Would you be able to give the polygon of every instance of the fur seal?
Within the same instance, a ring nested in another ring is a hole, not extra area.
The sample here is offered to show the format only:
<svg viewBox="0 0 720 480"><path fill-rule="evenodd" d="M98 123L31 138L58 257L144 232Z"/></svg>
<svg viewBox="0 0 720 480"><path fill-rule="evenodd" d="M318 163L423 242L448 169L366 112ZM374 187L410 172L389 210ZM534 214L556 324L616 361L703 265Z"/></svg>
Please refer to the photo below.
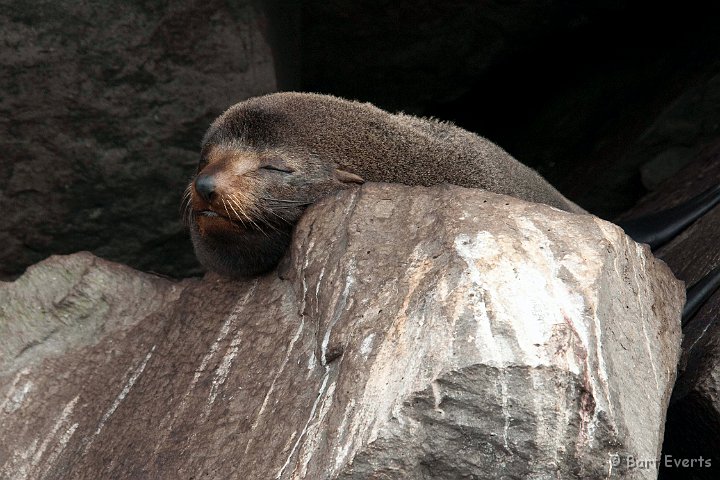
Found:
<svg viewBox="0 0 720 480"><path fill-rule="evenodd" d="M268 271L276 265L289 245L293 226L308 205L330 193L368 181L427 186L444 183L483 189L533 202L543 203L571 212L586 212L563 196L537 173L488 140L446 122L402 114L392 114L367 103L360 103L326 95L303 93L275 93L241 102L231 107L213 122L204 137L197 171L186 191L183 214L189 227L197 257L205 267L227 276L247 277Z"/></svg>

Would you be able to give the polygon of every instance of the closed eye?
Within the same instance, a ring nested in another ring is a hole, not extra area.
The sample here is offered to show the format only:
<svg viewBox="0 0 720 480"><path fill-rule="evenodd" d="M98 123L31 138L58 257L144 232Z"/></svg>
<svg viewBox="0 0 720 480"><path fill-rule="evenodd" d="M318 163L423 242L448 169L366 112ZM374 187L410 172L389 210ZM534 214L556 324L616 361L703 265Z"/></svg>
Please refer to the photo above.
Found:
<svg viewBox="0 0 720 480"><path fill-rule="evenodd" d="M266 170L276 171L286 173L293 173L294 171L295 170L289 167L282 167L274 165L263 165L259 168Z"/></svg>
<svg viewBox="0 0 720 480"><path fill-rule="evenodd" d="M286 173L292 173L295 171L282 157L276 156L267 156L261 160L259 168L262 169L281 172Z"/></svg>

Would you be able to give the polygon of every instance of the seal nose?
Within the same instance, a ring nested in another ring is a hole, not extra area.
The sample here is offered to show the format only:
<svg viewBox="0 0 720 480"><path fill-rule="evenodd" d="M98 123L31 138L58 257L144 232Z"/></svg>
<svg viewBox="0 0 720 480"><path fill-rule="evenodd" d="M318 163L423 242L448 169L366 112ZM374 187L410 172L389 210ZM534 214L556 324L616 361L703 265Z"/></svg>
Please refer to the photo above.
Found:
<svg viewBox="0 0 720 480"><path fill-rule="evenodd" d="M196 177L195 182L195 190L206 202L210 203L215 193L215 178L211 175L205 174L201 174Z"/></svg>

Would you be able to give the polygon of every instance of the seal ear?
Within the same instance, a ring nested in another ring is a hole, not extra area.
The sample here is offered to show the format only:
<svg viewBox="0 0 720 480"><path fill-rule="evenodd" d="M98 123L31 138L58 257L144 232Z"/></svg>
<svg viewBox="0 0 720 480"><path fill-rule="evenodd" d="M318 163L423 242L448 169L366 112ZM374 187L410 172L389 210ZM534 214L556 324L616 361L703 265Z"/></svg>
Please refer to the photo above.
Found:
<svg viewBox="0 0 720 480"><path fill-rule="evenodd" d="M359 176L349 172L339 169L335 169L335 178L343 183L349 183L362 184L365 182L364 179Z"/></svg>

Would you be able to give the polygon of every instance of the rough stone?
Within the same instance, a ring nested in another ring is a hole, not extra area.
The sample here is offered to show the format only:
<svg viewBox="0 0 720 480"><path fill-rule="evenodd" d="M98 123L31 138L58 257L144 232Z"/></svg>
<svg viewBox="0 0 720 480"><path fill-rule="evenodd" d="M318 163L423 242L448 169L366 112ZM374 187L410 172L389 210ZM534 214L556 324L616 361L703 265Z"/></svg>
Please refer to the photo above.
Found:
<svg viewBox="0 0 720 480"><path fill-rule="evenodd" d="M695 464L697 468L666 468L661 471L661 478L666 480L679 479L716 479L720 468L720 389L717 379L720 368L720 325L717 321L720 310L720 291L717 291L700 309L684 331L678 381L674 389L667 419L667 432L662 454L678 459L711 459L712 468ZM670 267L678 278L691 285L699 280L720 264L720 251L717 240L720 233L720 205L710 211L657 253ZM626 213L623 219L671 207L720 182L720 142L716 142L703 150L697 159L662 184L656 191L649 195L632 210Z"/></svg>
<svg viewBox="0 0 720 480"><path fill-rule="evenodd" d="M697 158L699 153L703 157L708 155L703 150L715 144L720 133L720 74L705 78L689 87L659 115L627 153L633 160L646 162L641 168L644 182L651 191L662 185L662 181L672 177Z"/></svg>
<svg viewBox="0 0 720 480"><path fill-rule="evenodd" d="M664 181L671 177L688 164L696 157L697 153L694 148L684 147L674 147L660 153L651 160L640 167L640 174L643 185L649 190L654 190Z"/></svg>
<svg viewBox="0 0 720 480"><path fill-rule="evenodd" d="M86 328L103 335L69 335L64 349L10 358L23 348L16 342L3 350L0 375L0 475L4 478L332 478L346 479L385 478L654 478L656 469L627 469L622 459L658 457L663 431L663 421L679 353L679 315L685 291L666 266L612 225L589 215L576 215L491 193L448 186L430 188L369 184L315 204L298 224L290 252L277 271L249 281L229 281L212 276L178 283L133 272L83 255L51 259L0 289L14 307L0 321L18 331L49 322L65 329L84 329L82 314L67 320L65 303L46 303L50 312L39 312L27 292L28 284L49 289L39 298L55 298L59 293L84 300L77 311L94 312L107 303L128 315L99 314ZM67 271L65 286L42 287L39 277Z"/></svg>
<svg viewBox="0 0 720 480"><path fill-rule="evenodd" d="M47 356L59 356L69 348L76 348L97 343L109 333L131 326L144 319L148 312L157 311L176 300L184 283L176 284L156 276L142 273L127 267L105 261L85 252L65 257L59 256L29 268L29 272L12 283L12 288L0 288L0 351L0 371L20 370L27 362L37 362Z"/></svg>
<svg viewBox="0 0 720 480"><path fill-rule="evenodd" d="M213 118L230 105L245 98L275 90L273 58L259 21L262 17L247 0L238 2L181 0L166 6L163 2L23 1L7 0L0 9L0 86L0 150L0 211L4 212L0 230L0 277L11 277L48 255L83 250L142 269L173 275L186 275L200 271L179 218L178 206L186 181L195 168L201 136Z"/></svg>

